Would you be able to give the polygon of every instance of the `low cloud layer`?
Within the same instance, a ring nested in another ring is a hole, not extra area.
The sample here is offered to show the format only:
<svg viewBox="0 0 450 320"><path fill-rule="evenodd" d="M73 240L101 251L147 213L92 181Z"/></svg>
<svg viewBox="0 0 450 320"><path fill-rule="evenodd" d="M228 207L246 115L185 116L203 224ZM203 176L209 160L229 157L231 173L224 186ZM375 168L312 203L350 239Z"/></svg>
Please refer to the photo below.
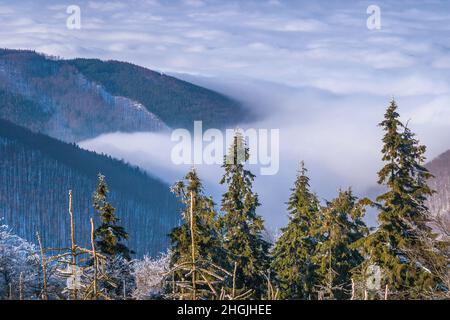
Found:
<svg viewBox="0 0 450 320"><path fill-rule="evenodd" d="M264 117L254 123L240 124L242 128L280 129L280 170L275 176L264 176L259 174L259 166L253 166L251 170L257 174L255 186L263 205L260 211L272 228L278 228L286 223L286 202L301 160L305 161L311 177L311 187L323 201L334 197L339 189L351 187L360 196L370 195L377 182L376 174L382 165L380 152L382 133L377 125L382 119L390 98L372 96L368 99L358 95L335 95L309 88L290 88L278 86L274 84L253 82L242 84L233 91L234 84L220 82L211 86L231 94L241 90L252 93L254 105L249 100L246 105L258 108ZM170 159L171 148L177 143L172 142L169 135L150 133L136 133L132 134L113 133L80 143L83 148L104 152L138 165L168 182L172 183L183 176L191 166L175 166ZM400 108L405 122L411 119L410 126L418 133L421 140L429 146L428 157L433 157L450 147L450 142L446 138L450 133L450 124L430 125L429 121L422 120L414 121L417 114L423 112L422 104L407 97L401 97L397 99L400 106L408 104L409 108ZM220 166L196 165L209 193L219 202L224 188L218 184L223 171ZM213 79L196 79L198 83L208 82L212 85ZM283 92L283 98L272 91L274 87ZM368 219L371 224L375 223L375 217L371 214Z"/></svg>

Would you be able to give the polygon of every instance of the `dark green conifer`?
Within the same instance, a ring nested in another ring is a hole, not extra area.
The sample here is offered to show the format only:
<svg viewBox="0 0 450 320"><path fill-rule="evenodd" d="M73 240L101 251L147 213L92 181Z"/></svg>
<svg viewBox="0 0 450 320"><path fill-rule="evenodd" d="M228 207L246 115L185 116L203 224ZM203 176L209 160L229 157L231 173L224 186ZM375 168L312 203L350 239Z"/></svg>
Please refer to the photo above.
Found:
<svg viewBox="0 0 450 320"><path fill-rule="evenodd" d="M272 253L273 260L272 265L272 270L275 274L277 284L280 290L280 297L286 299L313 299L316 297L317 273L317 265L314 263L313 258L318 243L317 232L320 225L320 203L315 194L310 191L309 178L307 175L307 170L302 161L300 173L297 178L288 203L289 223L287 227L282 229L282 233L276 243Z"/></svg>
<svg viewBox="0 0 450 320"><path fill-rule="evenodd" d="M428 224L429 216L426 200L433 192L426 183L432 176L423 165L425 160L425 146L420 145L412 132L400 122L396 102L392 101L385 114L385 118L380 124L384 131L382 154L385 165L378 173L379 179L378 183L386 188L386 192L378 197L376 206L379 210L379 225L377 230L367 238L364 245L368 260L367 265L378 265L382 271L382 289L387 286L393 296L399 298L414 298L430 288L433 282L428 272L408 258L408 251L421 245L417 235L425 234L432 239L434 236Z"/></svg>
<svg viewBox="0 0 450 320"><path fill-rule="evenodd" d="M368 234L368 229L362 219L365 213L364 200L359 203L350 188L346 191L340 191L338 197L330 202L323 208L321 225L319 229L320 239L314 258L317 262L319 266L317 272L320 283L321 298L326 299L350 299L352 291L352 272L365 260L355 244Z"/></svg>
<svg viewBox="0 0 450 320"><path fill-rule="evenodd" d="M213 265L223 265L225 256L222 246L217 217L212 198L208 197L203 194L203 186L194 168L184 178L184 180L177 182L172 188L172 190L184 206L182 210L182 224L172 230L170 234L171 244L171 259L170 263L172 268L185 264L187 268L182 268L175 272L175 281L189 280L186 273L191 273L191 278L193 275L192 268L194 264L196 269L210 270L207 272L202 272L203 276L196 272L194 281L196 286L195 297L192 292L186 296L189 298L212 298L212 293L206 284L198 285L199 280L203 281L200 277L210 278L209 281L214 282L215 279L209 277L208 273L216 272L216 268L212 268ZM188 268L190 272L185 272Z"/></svg>
<svg viewBox="0 0 450 320"><path fill-rule="evenodd" d="M184 206L182 210L182 224L171 231L170 236L172 243L172 257L172 265L181 263L187 261L191 261L192 244L190 230L190 214L191 204L193 207L194 219L195 240L194 249L197 259L201 259L218 263L223 256L223 251L221 247L220 233L218 227L217 215L212 198L205 196L203 192L203 187L195 169L192 169L184 178L184 180L177 182L171 189L180 200Z"/></svg>
<svg viewBox="0 0 450 320"><path fill-rule="evenodd" d="M103 175L99 174L98 177L98 182L96 190L93 195L93 206L95 210L99 215L101 223L99 227L95 231L96 245L99 252L111 257L114 257L119 255L130 261L132 252L122 241L128 239L128 234L123 227L118 225L119 220L116 215L116 209L108 202L107 197L109 192L107 184Z"/></svg>
<svg viewBox="0 0 450 320"><path fill-rule="evenodd" d="M228 186L227 190L223 195L221 205L223 215L220 220L223 234L224 247L227 252L228 270L233 270L233 265L237 263L236 281L235 285L243 290L254 289L256 298L260 298L266 287L265 275L268 271L269 263L268 253L269 243L263 239L264 223L262 217L257 214L257 209L260 205L257 194L252 189L253 182L255 177L249 170L245 169L245 164L249 159L249 149L245 146L244 137L237 131L223 165L225 173L220 183Z"/></svg>

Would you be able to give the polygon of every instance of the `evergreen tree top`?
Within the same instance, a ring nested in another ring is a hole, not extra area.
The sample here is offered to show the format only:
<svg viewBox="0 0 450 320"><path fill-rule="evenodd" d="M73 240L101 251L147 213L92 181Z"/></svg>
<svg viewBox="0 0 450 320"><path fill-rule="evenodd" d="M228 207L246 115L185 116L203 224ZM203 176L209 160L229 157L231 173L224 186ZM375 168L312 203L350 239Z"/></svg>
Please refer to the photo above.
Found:
<svg viewBox="0 0 450 320"><path fill-rule="evenodd" d="M98 175L98 182L96 190L93 195L93 205L95 210L100 213L100 218L102 223L109 224L115 224L119 221L115 214L115 208L111 204L107 202L107 197L109 190L107 184L105 180L105 176L100 173Z"/></svg>
<svg viewBox="0 0 450 320"><path fill-rule="evenodd" d="M183 180L177 181L171 189L174 194L178 197L185 197L188 193L192 192L196 194L199 194L203 192L203 186L198 176L196 169L194 167L184 176Z"/></svg>
<svg viewBox="0 0 450 320"><path fill-rule="evenodd" d="M275 273L277 282L281 288L281 297L295 299L309 299L315 294L317 282L316 272L317 266L312 260L317 248L319 242L318 235L318 230L320 226L320 208L319 201L314 193L310 191L309 179L304 162L301 162L288 204L289 223L286 227L281 229L282 233L275 245L272 252L273 259L272 263L272 267Z"/></svg>
<svg viewBox="0 0 450 320"><path fill-rule="evenodd" d="M238 130L236 133L228 153L225 157L223 167L225 172L219 184L228 184L229 188L222 198L222 204L221 208L223 212L233 213L251 217L251 219L256 218L256 208L260 205L257 193L253 192L253 183L255 176L251 171L245 169L245 164L249 158L249 150L242 135ZM258 220L262 220L258 216ZM245 221L243 219L238 220Z"/></svg>
<svg viewBox="0 0 450 320"><path fill-rule="evenodd" d="M95 231L96 243L102 253L112 257L119 255L128 260L132 258L130 255L135 252L128 249L128 247L120 241L128 239L128 234L122 226L117 225L119 220L116 214L116 209L108 202L107 197L109 192L107 184L103 175L99 172L98 177L98 183L95 191L93 195L93 206L95 210L99 215L101 224Z"/></svg>
<svg viewBox="0 0 450 320"><path fill-rule="evenodd" d="M292 193L289 199L288 204L288 210L292 217L297 217L302 214L306 219L312 214L318 212L320 206L319 201L317 197L314 193L310 191L310 186L309 182L310 180L307 174L308 171L303 160L300 164L300 168L293 188L291 189Z"/></svg>
<svg viewBox="0 0 450 320"><path fill-rule="evenodd" d="M222 197L221 208L223 215L220 220L224 241L224 247L228 254L228 263L231 268L236 263L238 267L237 272L237 284L239 287L254 288L257 295L261 294L264 281L264 275L268 266L268 254L269 244L262 238L262 232L264 229L264 223L262 217L257 214L257 209L260 205L257 194L253 190L253 183L255 176L250 171L245 169L245 164L249 158L249 150L241 133L237 131L223 165L225 172L220 182L222 184L227 184L228 188Z"/></svg>
<svg viewBox="0 0 450 320"><path fill-rule="evenodd" d="M194 211L196 212L197 222L201 223L205 222L212 223L216 215L215 208L215 204L212 197L205 197L202 183L195 168L192 168L184 177L183 179L175 183L171 190L180 200L185 206L182 212L183 217L185 221L189 222L189 214L188 210L191 206L191 200L193 200Z"/></svg>
<svg viewBox="0 0 450 320"><path fill-rule="evenodd" d="M422 270L408 258L408 252L414 248L421 245L417 235L426 234L433 239L431 229L428 224L430 214L426 204L427 197L433 193L427 182L432 176L423 165L425 158L424 154L426 150L425 146L421 145L409 128L401 122L394 99L387 109L383 120L380 124L384 132L382 154L384 165L378 174L378 183L386 187L386 192L377 197L375 206L379 209L378 219L379 223L378 229L365 240L364 249L369 258L365 265L378 265L383 272L384 282L393 289L411 294L411 288L419 288L423 286L428 278Z"/></svg>
<svg viewBox="0 0 450 320"><path fill-rule="evenodd" d="M243 168L244 164L248 161L250 156L250 152L245 140L245 139L240 130L236 130L234 135L232 144L229 147L227 155L224 158L224 162L223 167L225 168L231 166L241 169Z"/></svg>

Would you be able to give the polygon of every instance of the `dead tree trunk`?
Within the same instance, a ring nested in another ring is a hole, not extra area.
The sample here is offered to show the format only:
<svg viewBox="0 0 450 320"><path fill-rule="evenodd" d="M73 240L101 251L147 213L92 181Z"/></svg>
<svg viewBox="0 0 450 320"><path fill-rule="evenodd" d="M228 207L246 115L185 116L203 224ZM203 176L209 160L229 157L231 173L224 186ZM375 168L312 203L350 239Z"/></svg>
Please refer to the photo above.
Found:
<svg viewBox="0 0 450 320"><path fill-rule="evenodd" d="M352 287L351 291L352 289L351 294L351 300L354 300L355 298L355 283L353 277L351 280L351 287L352 285L351 289Z"/></svg>
<svg viewBox="0 0 450 320"><path fill-rule="evenodd" d="M46 269L47 264L44 250L41 239L40 235L37 231L36 235L40 249L41 261L41 266L43 274L43 285L42 292L41 296L43 300L48 300L47 281L47 267Z"/></svg>
<svg viewBox="0 0 450 320"><path fill-rule="evenodd" d="M190 213L190 223L191 241L191 245L192 267L192 300L196 300L197 295L196 282L196 267L195 246L195 231L194 210L194 198L193 193L191 190Z"/></svg>
<svg viewBox="0 0 450 320"><path fill-rule="evenodd" d="M77 276L77 255L75 237L75 227L73 209L73 205L72 190L70 190L69 193L69 211L70 219L71 241L71 260L72 276L74 281L72 291L72 298L73 300L77 300L77 290L75 280Z"/></svg>
<svg viewBox="0 0 450 320"><path fill-rule="evenodd" d="M93 296L95 300L97 298L98 282L97 284L98 274L98 259L95 246L94 225L94 223L93 218L90 218L91 230L91 240L92 252L94 268L93 288Z"/></svg>
<svg viewBox="0 0 450 320"><path fill-rule="evenodd" d="M23 272L20 272L19 279L19 298L20 300L24 300L24 289L23 276Z"/></svg>

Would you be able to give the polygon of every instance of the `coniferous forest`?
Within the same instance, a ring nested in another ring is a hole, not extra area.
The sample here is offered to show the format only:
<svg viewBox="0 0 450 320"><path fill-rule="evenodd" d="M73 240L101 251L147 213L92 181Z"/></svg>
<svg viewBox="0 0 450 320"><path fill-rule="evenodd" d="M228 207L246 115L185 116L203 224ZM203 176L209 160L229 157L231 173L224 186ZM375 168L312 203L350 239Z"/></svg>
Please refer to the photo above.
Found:
<svg viewBox="0 0 450 320"><path fill-rule="evenodd" d="M378 170L378 183L382 192L374 199L356 197L350 186L337 192L334 199L323 201L313 190L314 182L309 179L307 163L299 162L297 174L292 176L292 187L285 211L277 214L288 216L289 222L272 241L266 236L264 222L258 211L263 201L254 190L253 184L257 176L248 169L249 149L243 136L237 131L222 165L222 179L217 182L226 188L220 200L211 198L194 167L170 189L179 204L174 210L179 222L167 236L169 250L156 257L137 257L135 245L142 242L133 242L132 233L121 219L122 197L111 197L107 175L99 174L90 201L95 216L80 223L81 215L73 205L76 188L65 193L67 206L66 223L68 227L64 246L51 247L42 236L49 230L38 230L35 241L28 241L15 234L6 225L0 226L0 298L5 299L79 300L146 299L230 300L363 300L450 299L450 221L444 216L432 215L426 201L437 191L430 188L431 174L425 166L425 147L407 124L401 121L397 104L393 99L378 127L383 132L381 156L384 165ZM367 210L375 210L378 215L378 226L372 229L364 223ZM86 225L82 241L75 236L80 224Z"/></svg>
<svg viewBox="0 0 450 320"><path fill-rule="evenodd" d="M69 190L73 190L73 208L78 213L75 217L77 228L75 232L79 242L83 244L90 243L89 229L89 217L93 215L91 196L97 182L97 174L101 173L108 177L110 189L109 197L116 205L121 214L121 224L128 229L131 235L129 242L139 256L146 254L156 255L167 247L169 241L165 236L169 230L175 226L179 219L177 211L179 206L165 183L147 174L137 167L133 167L111 157L84 150L73 144L69 144L42 134L35 133L8 121L0 119L0 178L2 183L0 187L0 223L6 224L19 236L34 242L36 231L40 231L42 239L48 247L66 247L69 243L69 226L67 222L68 194ZM96 223L100 221L96 216Z"/></svg>

